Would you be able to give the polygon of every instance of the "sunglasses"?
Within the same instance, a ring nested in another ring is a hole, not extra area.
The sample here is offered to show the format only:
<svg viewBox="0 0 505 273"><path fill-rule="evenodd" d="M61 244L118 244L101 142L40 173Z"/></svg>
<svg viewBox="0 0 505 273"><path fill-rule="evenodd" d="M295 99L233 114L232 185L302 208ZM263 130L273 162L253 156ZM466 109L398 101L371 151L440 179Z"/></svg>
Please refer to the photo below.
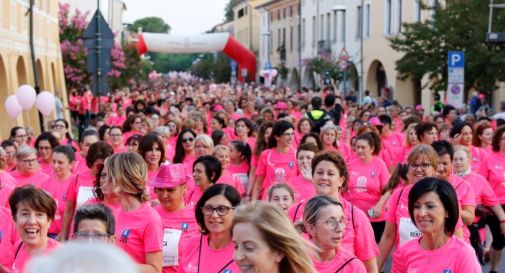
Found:
<svg viewBox="0 0 505 273"><path fill-rule="evenodd" d="M188 138L184 138L183 137L182 142L187 143L195 141L194 140L194 138L192 137Z"/></svg>

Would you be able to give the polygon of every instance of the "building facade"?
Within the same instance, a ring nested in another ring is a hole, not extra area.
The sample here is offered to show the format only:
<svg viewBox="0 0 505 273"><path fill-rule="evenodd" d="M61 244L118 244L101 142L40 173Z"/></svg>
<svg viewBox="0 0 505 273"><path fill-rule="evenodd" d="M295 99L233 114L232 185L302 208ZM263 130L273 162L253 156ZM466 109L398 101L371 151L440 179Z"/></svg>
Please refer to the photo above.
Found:
<svg viewBox="0 0 505 273"><path fill-rule="evenodd" d="M259 62L258 69L276 68L279 72L279 76L277 76L277 82L293 88L299 88L300 82L300 69L301 65L300 58L301 19L300 14L300 0L271 0L257 7L260 12L261 21Z"/></svg>
<svg viewBox="0 0 505 273"><path fill-rule="evenodd" d="M15 93L19 86L24 84L35 85L34 68L32 64L32 56L29 44L29 16L26 15L28 10L30 0L0 0L0 98L3 107L0 107L0 116L5 118L0 124L0 137L4 139L8 138L10 129L14 126L20 126L33 127L35 134L40 133L42 126L39 121L38 111L34 105L29 111L24 111L16 118L9 118L3 105L7 97ZM34 7L34 45L35 67L41 91L49 91L60 98L64 105L68 105L59 38L58 15L58 1L42 0L36 0ZM55 118L53 110L53 116L48 117L49 120ZM67 112L65 117L69 118Z"/></svg>

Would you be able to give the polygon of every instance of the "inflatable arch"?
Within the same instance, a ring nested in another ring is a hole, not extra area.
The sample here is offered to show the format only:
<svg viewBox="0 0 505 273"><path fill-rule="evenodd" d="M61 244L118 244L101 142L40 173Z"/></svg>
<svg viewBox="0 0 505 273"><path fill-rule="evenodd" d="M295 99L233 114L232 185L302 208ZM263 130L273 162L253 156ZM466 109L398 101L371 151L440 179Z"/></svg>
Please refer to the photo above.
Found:
<svg viewBox="0 0 505 273"><path fill-rule="evenodd" d="M139 53L143 54L149 51L165 53L200 53L222 51L231 58L237 62L238 66L238 77L240 81L244 80L242 76L244 68L247 70L247 77L246 81L254 81L256 72L256 57L254 53L245 47L232 36L228 33L214 33L191 36L176 36L158 33L140 33L137 37L138 41L137 46Z"/></svg>

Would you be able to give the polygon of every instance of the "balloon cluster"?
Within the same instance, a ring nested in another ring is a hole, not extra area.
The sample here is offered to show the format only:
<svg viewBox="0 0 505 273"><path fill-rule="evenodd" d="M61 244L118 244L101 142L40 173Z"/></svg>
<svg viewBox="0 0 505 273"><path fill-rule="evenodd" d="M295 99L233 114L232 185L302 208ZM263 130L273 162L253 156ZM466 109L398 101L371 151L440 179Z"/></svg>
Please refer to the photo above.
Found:
<svg viewBox="0 0 505 273"><path fill-rule="evenodd" d="M148 75L149 80L154 81L160 76L157 72L158 71L154 70Z"/></svg>
<svg viewBox="0 0 505 273"><path fill-rule="evenodd" d="M275 69L265 69L267 70L262 70L260 71L260 75L264 78L269 78L273 79L274 78L278 75L278 71Z"/></svg>
<svg viewBox="0 0 505 273"><path fill-rule="evenodd" d="M189 72L180 72L172 71L167 73L169 79L173 81L177 79L178 78L183 79L181 80L189 81L193 79L193 75Z"/></svg>
<svg viewBox="0 0 505 273"><path fill-rule="evenodd" d="M5 101L5 108L7 112L10 117L15 118L24 110L30 110L35 103L38 110L45 116L49 116L55 107L55 98L53 94L47 91L40 92L37 96L35 89L29 85L23 85L18 88L15 95L9 95Z"/></svg>

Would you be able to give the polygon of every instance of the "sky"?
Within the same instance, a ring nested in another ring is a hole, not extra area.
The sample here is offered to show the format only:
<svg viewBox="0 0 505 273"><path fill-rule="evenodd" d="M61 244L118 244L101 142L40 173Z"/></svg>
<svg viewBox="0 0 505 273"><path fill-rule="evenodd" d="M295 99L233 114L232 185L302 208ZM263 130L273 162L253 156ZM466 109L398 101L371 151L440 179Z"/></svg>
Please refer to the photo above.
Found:
<svg viewBox="0 0 505 273"><path fill-rule="evenodd" d="M223 22L224 16L224 9L228 0L123 0L127 8L123 16L124 23L133 23L136 19L140 19L146 17L153 16L162 18L171 28L170 34L177 35L193 35L200 34L210 29L214 26Z"/></svg>

